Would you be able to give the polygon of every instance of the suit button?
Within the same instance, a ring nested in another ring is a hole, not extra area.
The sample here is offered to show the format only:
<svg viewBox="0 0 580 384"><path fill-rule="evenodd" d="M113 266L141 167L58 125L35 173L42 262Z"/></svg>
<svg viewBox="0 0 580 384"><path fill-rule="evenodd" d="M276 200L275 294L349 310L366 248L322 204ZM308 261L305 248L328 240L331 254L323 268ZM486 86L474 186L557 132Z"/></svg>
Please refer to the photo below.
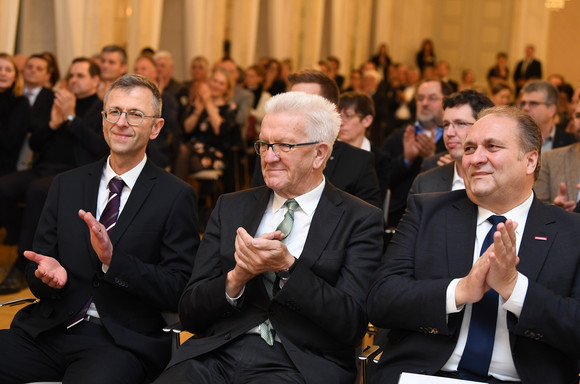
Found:
<svg viewBox="0 0 580 384"><path fill-rule="evenodd" d="M231 334L229 332L225 334L224 337L225 340L229 340L231 338Z"/></svg>

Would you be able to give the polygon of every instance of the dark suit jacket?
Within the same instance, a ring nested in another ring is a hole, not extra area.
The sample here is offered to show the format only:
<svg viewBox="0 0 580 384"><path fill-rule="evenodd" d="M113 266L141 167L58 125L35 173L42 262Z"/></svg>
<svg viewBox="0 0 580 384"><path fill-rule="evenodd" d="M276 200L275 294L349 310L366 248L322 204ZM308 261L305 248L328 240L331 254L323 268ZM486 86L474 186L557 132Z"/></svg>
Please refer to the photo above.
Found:
<svg viewBox="0 0 580 384"><path fill-rule="evenodd" d="M336 141L333 147L333 150L324 170L324 174L331 183L338 188L355 196L377 207L382 207L381 193L375 169L375 162L373 158L373 154L340 141ZM260 158L256 158L256 164L251 184L252 187L261 186L265 185L261 168ZM381 158L381 164L384 164L385 159ZM382 166L381 170L387 167Z"/></svg>
<svg viewBox="0 0 580 384"><path fill-rule="evenodd" d="M158 375L169 359L171 342L169 336L161 331L164 324L161 311L176 311L179 298L190 275L199 242L197 230L197 200L193 188L147 161L115 226L109 234L114 247L112 261L106 275L102 271L102 265L92 247L88 227L78 216L78 210L82 209L95 214L99 184L104 164L104 160L58 175L53 182L38 228L34 242L34 251L57 259L68 272L68 283L60 290L50 288L34 276L37 264L29 263L26 274L31 291L41 301L19 311L11 327L20 328L33 337L67 324L91 297L99 312L103 325L121 348L129 349L141 358L151 379Z"/></svg>
<svg viewBox="0 0 580 384"><path fill-rule="evenodd" d="M388 226L397 226L398 223L405 210L407 198L413 181L420 171L423 160L420 156L411 164L407 166L404 160L404 155L403 138L406 127L401 127L394 131L384 142L383 150L390 160L389 171L389 187L391 190L391 200L389 209ZM445 151L444 141L442 137L436 143L436 153Z"/></svg>
<svg viewBox="0 0 580 384"><path fill-rule="evenodd" d="M531 63L527 67L525 72L522 71L522 67L524 62L523 60L518 63L514 72L514 80L516 84L519 79L542 79L542 66L540 61L533 59Z"/></svg>
<svg viewBox="0 0 580 384"><path fill-rule="evenodd" d="M451 191L454 174L454 168L457 163L453 162L429 170L421 173L416 177L409 191L409 195L420 193L439 192L446 192Z"/></svg>
<svg viewBox="0 0 580 384"><path fill-rule="evenodd" d="M557 129L554 136L552 149L556 149L557 148L566 146L574 143L578 141L575 135L564 131L560 130Z"/></svg>
<svg viewBox="0 0 580 384"><path fill-rule="evenodd" d="M364 334L367 324L364 308L368 282L381 257L383 224L380 210L335 188L328 181L313 217L303 251L287 283L270 301L261 277L254 278L245 287L240 306L234 308L225 298L226 275L234 266L234 242L237 228L241 226L254 236L273 192L265 186L221 196L212 214L196 259L193 273L180 302L180 318L185 328L199 336L184 343L174 356L169 366L219 348L269 318L282 342L285 349L307 383L352 383L355 377L355 360L354 347Z"/></svg>
<svg viewBox="0 0 580 384"><path fill-rule="evenodd" d="M50 120L51 111L54 98L54 93L52 90L43 87L38 94L36 98L34 103L31 108L31 114L30 131L33 132L39 127L46 125Z"/></svg>
<svg viewBox="0 0 580 384"><path fill-rule="evenodd" d="M455 347L464 312L449 315L447 322L445 310L446 290L452 279L466 276L472 267L477 213L477 206L468 199L464 190L445 193L414 195L409 198L408 210L401 222L387 250L385 262L378 270L372 283L367 303L369 319L376 326L390 329L389 342L373 378L376 383L396 383L401 371L435 373L446 363ZM528 215L519 252L520 260L517 269L530 280L520 319L508 312L507 319L511 348L516 369L523 383L576 383L578 379L576 363L580 353L580 239L580 217L534 199Z"/></svg>

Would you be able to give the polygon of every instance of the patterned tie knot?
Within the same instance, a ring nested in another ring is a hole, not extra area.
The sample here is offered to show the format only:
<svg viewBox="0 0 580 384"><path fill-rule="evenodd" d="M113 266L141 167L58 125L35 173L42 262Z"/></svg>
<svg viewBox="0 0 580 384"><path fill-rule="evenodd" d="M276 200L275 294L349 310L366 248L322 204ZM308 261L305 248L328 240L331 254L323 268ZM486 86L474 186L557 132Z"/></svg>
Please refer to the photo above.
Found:
<svg viewBox="0 0 580 384"><path fill-rule="evenodd" d="M125 184L123 180L119 178L113 177L110 181L108 186L111 193L115 193L119 196Z"/></svg>
<svg viewBox="0 0 580 384"><path fill-rule="evenodd" d="M287 211L282 221L276 229L282 232L285 238L288 236L292 228L294 219L294 212L299 206L295 199L289 199L283 204L287 207Z"/></svg>

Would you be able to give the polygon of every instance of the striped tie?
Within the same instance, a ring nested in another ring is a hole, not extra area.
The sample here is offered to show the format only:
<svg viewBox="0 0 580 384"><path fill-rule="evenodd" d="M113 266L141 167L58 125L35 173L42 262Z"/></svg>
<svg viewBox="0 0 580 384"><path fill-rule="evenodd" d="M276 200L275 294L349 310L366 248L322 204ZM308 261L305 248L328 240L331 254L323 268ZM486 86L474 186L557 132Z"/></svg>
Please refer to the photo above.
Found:
<svg viewBox="0 0 580 384"><path fill-rule="evenodd" d="M125 184L123 180L115 177L111 179L108 186L109 190L109 197L105 208L102 213L99 221L103 224L108 232L115 226L118 217L120 205L120 201L121 193Z"/></svg>

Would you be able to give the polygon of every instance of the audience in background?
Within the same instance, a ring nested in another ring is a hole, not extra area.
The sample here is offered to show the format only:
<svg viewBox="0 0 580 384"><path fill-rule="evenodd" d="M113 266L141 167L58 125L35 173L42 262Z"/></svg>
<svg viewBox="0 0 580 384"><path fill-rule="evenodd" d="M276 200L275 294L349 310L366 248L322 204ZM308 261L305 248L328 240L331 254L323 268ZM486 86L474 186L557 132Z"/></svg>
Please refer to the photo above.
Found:
<svg viewBox="0 0 580 384"><path fill-rule="evenodd" d="M540 128L542 136L542 153L552 149L568 145L576 141L576 137L572 134L567 133L556 129L555 122L555 118L558 106L559 96L557 89L550 83L546 81L534 80L525 84L521 91L521 99L519 103L520 109L534 118L535 122Z"/></svg>
<svg viewBox="0 0 580 384"><path fill-rule="evenodd" d="M428 39L424 39L422 43L419 51L416 55L416 64L420 70L424 78L433 77L433 74L425 74L425 67L428 65L434 66L436 62L436 57L432 40Z"/></svg>
<svg viewBox="0 0 580 384"><path fill-rule="evenodd" d="M490 87L493 87L494 83L502 82L504 83L508 81L509 77L509 69L507 66L507 54L503 52L499 52L496 56L496 64L488 71L487 78Z"/></svg>
<svg viewBox="0 0 580 384"><path fill-rule="evenodd" d="M99 62L101 77L101 84L99 85L98 94L100 99L103 99L106 91L113 82L127 72L127 54L124 48L117 45L106 45L101 51Z"/></svg>
<svg viewBox="0 0 580 384"><path fill-rule="evenodd" d="M507 83L496 81L491 85L490 89L491 95L491 99L496 106L506 105L510 105L512 102L512 89Z"/></svg>
<svg viewBox="0 0 580 384"><path fill-rule="evenodd" d="M73 60L67 75L67 87L62 87L55 92L49 121L35 127L30 138L30 146L35 154L32 169L9 174L0 178L0 214L7 233L6 244L19 244L19 259L8 278L0 285L0 291L9 292L16 292L26 285L23 272L26 265L26 259L22 256L24 251L31 248L34 234L51 182L57 174L89 163L98 159L106 154L107 146L103 136L101 120L102 101L97 97L97 90L100 82L99 67L88 58L78 58ZM19 205L25 203L24 213Z"/></svg>
<svg viewBox="0 0 580 384"><path fill-rule="evenodd" d="M236 107L230 102L234 92L234 81L230 72L222 68L216 68L211 75L208 83L201 83L198 90L198 95L188 107L182 126L183 134L173 172L181 179L186 180L190 174L204 170L223 170L227 166L226 162L227 158L225 152L229 149L230 137L235 123Z"/></svg>
<svg viewBox="0 0 580 384"><path fill-rule="evenodd" d="M5 53L0 53L0 166L0 177L9 173L16 172L19 155L27 133L29 121L29 113L30 107L27 98L23 96L23 80L20 71L11 56Z"/></svg>

